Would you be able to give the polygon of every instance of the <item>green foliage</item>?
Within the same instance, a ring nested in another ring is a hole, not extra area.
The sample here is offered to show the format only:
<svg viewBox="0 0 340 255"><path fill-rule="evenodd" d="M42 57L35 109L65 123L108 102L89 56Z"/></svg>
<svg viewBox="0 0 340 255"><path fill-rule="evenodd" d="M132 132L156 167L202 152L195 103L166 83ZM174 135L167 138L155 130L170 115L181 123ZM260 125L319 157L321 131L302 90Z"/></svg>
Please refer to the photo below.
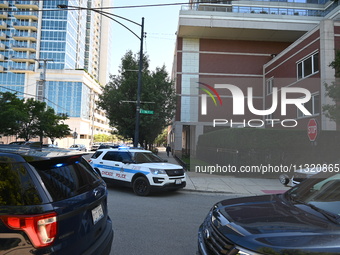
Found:
<svg viewBox="0 0 340 255"><path fill-rule="evenodd" d="M110 135L104 134L97 134L95 135L94 136L94 142L112 142L112 143L117 140L120 140L119 136L114 134Z"/></svg>
<svg viewBox="0 0 340 255"><path fill-rule="evenodd" d="M99 106L106 111L111 125L117 128L118 134L122 136L126 139L134 138L135 127L136 109L137 89L139 61L139 57L128 51L122 59L122 63L120 67L120 74L116 76L111 76L111 81L104 89L103 93L100 97ZM142 146L144 143L149 144L153 142L157 136L171 120L174 115L175 105L175 92L172 81L168 77L165 67L159 68L152 72L148 71L148 59L144 55L143 62L143 70L141 96L141 108L144 110L151 110L155 113L150 115L140 114L140 131L139 142Z"/></svg>
<svg viewBox="0 0 340 255"><path fill-rule="evenodd" d="M162 133L157 136L154 142L159 146L163 146L167 143L168 129L166 128L164 129L163 129Z"/></svg>
<svg viewBox="0 0 340 255"><path fill-rule="evenodd" d="M44 137L49 137L53 142L55 138L61 138L67 136L70 132L69 126L62 122L67 119L67 115L56 115L53 109L46 106L46 103L29 99L26 100L17 98L16 94L7 92L5 93L0 93L0 119L3 120L0 125L0 133L7 135L14 135L27 141L38 136L42 139Z"/></svg>

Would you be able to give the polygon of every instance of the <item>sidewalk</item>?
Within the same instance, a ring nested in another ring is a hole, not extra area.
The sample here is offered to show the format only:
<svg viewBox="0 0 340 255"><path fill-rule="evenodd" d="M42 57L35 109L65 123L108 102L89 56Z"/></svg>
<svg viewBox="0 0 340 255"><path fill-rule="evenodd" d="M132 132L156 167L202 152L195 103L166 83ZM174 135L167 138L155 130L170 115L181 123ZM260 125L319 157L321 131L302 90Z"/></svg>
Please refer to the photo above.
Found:
<svg viewBox="0 0 340 255"><path fill-rule="evenodd" d="M269 194L282 193L290 188L286 187L281 184L278 179L252 178L239 178L230 176L218 175L214 175L203 173L199 173L187 171L187 184L184 190L190 191L203 192L226 193L234 193L242 195L258 195ZM177 160L170 154L168 158L164 147L159 147L158 156L164 159L167 159L169 163L178 164Z"/></svg>

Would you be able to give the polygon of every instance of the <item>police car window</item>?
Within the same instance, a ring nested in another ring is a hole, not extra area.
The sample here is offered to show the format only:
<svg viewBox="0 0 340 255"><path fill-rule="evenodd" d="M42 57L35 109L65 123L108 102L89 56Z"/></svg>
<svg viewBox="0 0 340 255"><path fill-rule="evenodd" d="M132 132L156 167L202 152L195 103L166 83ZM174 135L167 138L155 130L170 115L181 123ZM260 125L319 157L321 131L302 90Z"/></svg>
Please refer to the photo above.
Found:
<svg viewBox="0 0 340 255"><path fill-rule="evenodd" d="M134 155L134 159L136 163L145 163L160 162L164 162L161 158L152 153L142 152L136 152Z"/></svg>
<svg viewBox="0 0 340 255"><path fill-rule="evenodd" d="M131 156L129 152L121 152L119 153L121 160L122 161L131 161Z"/></svg>
<svg viewBox="0 0 340 255"><path fill-rule="evenodd" d="M104 152L102 151L97 151L90 157L96 159L97 158Z"/></svg>
<svg viewBox="0 0 340 255"><path fill-rule="evenodd" d="M32 179L27 170L24 164L18 163L0 163L0 206L11 205L9 206L30 205L38 205L42 203L41 198Z"/></svg>
<svg viewBox="0 0 340 255"><path fill-rule="evenodd" d="M107 151L107 153L103 156L103 160L117 161L117 152L111 151Z"/></svg>

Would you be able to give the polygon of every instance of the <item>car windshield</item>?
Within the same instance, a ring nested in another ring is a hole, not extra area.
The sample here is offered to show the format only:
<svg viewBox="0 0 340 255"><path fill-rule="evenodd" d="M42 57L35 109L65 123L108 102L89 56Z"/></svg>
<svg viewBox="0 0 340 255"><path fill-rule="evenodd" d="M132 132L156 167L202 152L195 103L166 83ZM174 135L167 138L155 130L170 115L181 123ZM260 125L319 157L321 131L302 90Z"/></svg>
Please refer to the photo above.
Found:
<svg viewBox="0 0 340 255"><path fill-rule="evenodd" d="M319 209L329 213L333 215L338 220L340 217L340 173L330 173L322 172L313 177L306 180L300 185L289 190L286 194L293 202L306 204L314 209Z"/></svg>
<svg viewBox="0 0 340 255"><path fill-rule="evenodd" d="M156 155L150 152L134 152L133 155L133 160L137 163L155 163L164 162L164 160Z"/></svg>

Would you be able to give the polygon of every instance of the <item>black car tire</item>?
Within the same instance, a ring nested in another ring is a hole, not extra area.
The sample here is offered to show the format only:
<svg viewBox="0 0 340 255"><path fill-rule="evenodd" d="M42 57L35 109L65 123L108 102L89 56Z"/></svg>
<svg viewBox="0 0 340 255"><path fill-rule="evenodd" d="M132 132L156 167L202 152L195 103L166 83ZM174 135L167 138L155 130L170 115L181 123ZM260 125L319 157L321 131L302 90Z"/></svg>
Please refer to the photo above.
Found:
<svg viewBox="0 0 340 255"><path fill-rule="evenodd" d="M289 183L289 176L285 174L281 174L279 177L279 180L281 184L286 185Z"/></svg>
<svg viewBox="0 0 340 255"><path fill-rule="evenodd" d="M149 195L150 191L150 185L148 181L145 177L138 177L134 180L133 185L133 190L135 194L141 196L145 196Z"/></svg>

